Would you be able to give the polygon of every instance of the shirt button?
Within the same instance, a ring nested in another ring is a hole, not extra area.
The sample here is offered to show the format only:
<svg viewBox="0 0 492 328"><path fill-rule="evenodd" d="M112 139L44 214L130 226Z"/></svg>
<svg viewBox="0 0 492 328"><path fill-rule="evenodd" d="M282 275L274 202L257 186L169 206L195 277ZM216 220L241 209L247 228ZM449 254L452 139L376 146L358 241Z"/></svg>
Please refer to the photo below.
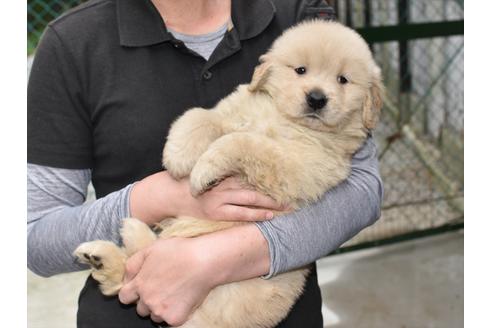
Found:
<svg viewBox="0 0 492 328"><path fill-rule="evenodd" d="M212 74L211 72L207 70L207 72L206 70L203 74L203 79L208 80L210 80L212 78Z"/></svg>
<svg viewBox="0 0 492 328"><path fill-rule="evenodd" d="M175 42L172 42L172 44L174 48L180 48L182 46L181 42L177 41L173 41Z"/></svg>

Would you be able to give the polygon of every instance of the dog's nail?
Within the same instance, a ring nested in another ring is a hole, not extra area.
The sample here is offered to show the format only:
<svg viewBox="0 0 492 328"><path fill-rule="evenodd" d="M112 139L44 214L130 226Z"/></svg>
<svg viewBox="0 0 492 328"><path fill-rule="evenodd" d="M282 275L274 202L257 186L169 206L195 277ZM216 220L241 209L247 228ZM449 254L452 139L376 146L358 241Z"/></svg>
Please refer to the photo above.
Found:
<svg viewBox="0 0 492 328"><path fill-rule="evenodd" d="M90 256L86 253L83 253L83 255L86 259L90 260Z"/></svg>
<svg viewBox="0 0 492 328"><path fill-rule="evenodd" d="M212 187L216 185L217 183L218 185L218 180L214 179L214 180L209 181L207 184L208 187Z"/></svg>
<svg viewBox="0 0 492 328"><path fill-rule="evenodd" d="M98 262L102 259L98 256L92 256L93 260L94 260Z"/></svg>

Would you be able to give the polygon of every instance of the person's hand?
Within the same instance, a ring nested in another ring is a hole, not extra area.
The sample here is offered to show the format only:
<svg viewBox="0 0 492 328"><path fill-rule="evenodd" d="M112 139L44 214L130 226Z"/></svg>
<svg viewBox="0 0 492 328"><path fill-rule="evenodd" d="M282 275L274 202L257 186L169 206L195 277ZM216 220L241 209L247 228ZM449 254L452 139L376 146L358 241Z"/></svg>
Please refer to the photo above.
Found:
<svg viewBox="0 0 492 328"><path fill-rule="evenodd" d="M270 269L270 260L268 244L260 230L254 224L247 224L193 238L180 238L160 239L149 247L137 253L127 260L124 285L119 294L120 302L127 304L137 302L137 312L143 316L151 315L152 320L156 322L164 321L173 326L183 324L214 287L236 281L240 281L267 274Z"/></svg>
<svg viewBox="0 0 492 328"><path fill-rule="evenodd" d="M150 316L155 323L165 321L172 326L178 326L184 323L192 312L201 304L211 289L217 285L217 275L211 268L212 261L208 260L207 252L199 249L195 238L172 238L167 240L160 239L152 245L129 258L127 262L123 288L119 291L119 298L122 303L128 304L137 302L137 311L140 316Z"/></svg>
<svg viewBox="0 0 492 328"><path fill-rule="evenodd" d="M286 211L287 207L278 203L273 199L242 185L238 179L234 177L228 177L222 181L215 187L195 198L191 197L187 201L179 210L179 215L192 216L198 218L214 220L235 221L260 221L272 219L276 212ZM180 182L185 184L185 189L189 191L189 179L184 179Z"/></svg>
<svg viewBox="0 0 492 328"><path fill-rule="evenodd" d="M288 210L287 206L277 203L271 198L253 190L241 184L238 179L231 177L227 178L210 190L195 198L191 195L189 182L188 178L176 181L167 172L163 171L152 175L135 184L130 195L130 211L132 216L138 218L148 224L156 223L168 217L189 216L203 219L237 221L259 221L271 219L276 213Z"/></svg>

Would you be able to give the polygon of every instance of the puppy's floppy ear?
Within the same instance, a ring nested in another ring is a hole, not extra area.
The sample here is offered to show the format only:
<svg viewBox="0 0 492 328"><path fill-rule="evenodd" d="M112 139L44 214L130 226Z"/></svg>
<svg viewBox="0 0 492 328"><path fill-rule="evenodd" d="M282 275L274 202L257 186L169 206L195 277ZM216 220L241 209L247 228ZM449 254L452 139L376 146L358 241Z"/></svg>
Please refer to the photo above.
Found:
<svg viewBox="0 0 492 328"><path fill-rule="evenodd" d="M271 63L268 55L263 55L259 57L260 64L255 69L252 79L248 87L248 91L254 92L262 89L268 79L271 72Z"/></svg>
<svg viewBox="0 0 492 328"><path fill-rule="evenodd" d="M375 128L378 122L381 110L383 105L383 101L384 87L382 83L381 71L379 67L375 66L373 71L373 75L370 88L365 100L363 111L363 124L369 131Z"/></svg>

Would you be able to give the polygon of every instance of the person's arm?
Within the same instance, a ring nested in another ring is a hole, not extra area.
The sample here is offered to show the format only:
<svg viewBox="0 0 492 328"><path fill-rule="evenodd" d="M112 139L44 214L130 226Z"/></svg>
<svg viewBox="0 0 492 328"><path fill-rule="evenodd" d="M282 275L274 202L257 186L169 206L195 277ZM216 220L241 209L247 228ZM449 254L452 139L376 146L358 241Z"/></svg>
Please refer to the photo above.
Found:
<svg viewBox="0 0 492 328"><path fill-rule="evenodd" d="M130 196L132 196L132 214L149 224L160 221L164 218L179 215L181 208L197 217L252 221L268 218L270 210L260 208L252 209L240 205L251 205L274 209L277 205L269 198L249 190L243 190L232 178L225 181L213 191L195 200L188 192L189 186L186 180L179 182L174 180L165 172L156 173L137 183L128 186L90 203L83 204L91 175L90 170L79 170L56 168L32 164L28 164L28 189L27 256L28 268L35 273L45 277L60 273L88 269L75 261L72 253L79 244L93 240L110 240L116 243L120 241L119 231L122 219L130 216Z"/></svg>
<svg viewBox="0 0 492 328"><path fill-rule="evenodd" d="M292 213L277 217L270 221L256 223L269 243L271 265L268 277L297 268L314 261L332 252L366 227L372 224L379 218L383 193L383 186L379 172L376 146L372 137L369 137L364 144L353 157L351 173L347 179L339 185L326 193L318 202Z"/></svg>

